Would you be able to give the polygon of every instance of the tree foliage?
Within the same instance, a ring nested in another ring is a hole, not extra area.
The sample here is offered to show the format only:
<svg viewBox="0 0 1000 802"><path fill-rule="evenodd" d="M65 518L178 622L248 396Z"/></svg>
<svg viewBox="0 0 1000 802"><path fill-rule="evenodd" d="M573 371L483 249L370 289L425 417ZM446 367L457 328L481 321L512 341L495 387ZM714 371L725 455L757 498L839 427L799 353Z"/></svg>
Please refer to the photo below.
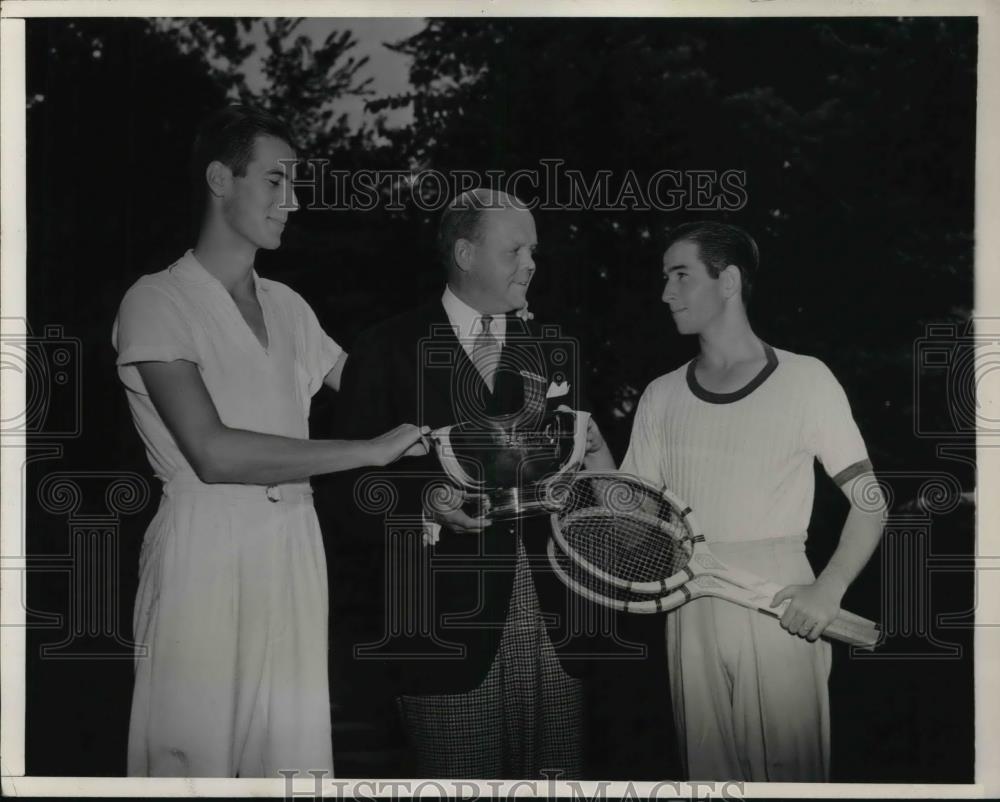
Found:
<svg viewBox="0 0 1000 802"><path fill-rule="evenodd" d="M604 412L628 416L630 389L689 354L689 345L674 339L659 304L659 233L686 219L710 216L740 222L758 237L764 261L751 315L762 336L775 344L826 358L849 386L867 432L891 431L903 438L912 418L912 349L926 322L967 319L972 307L972 248L976 48L974 19L656 20L493 20L439 19L394 47L413 59L410 93L369 103L375 112L410 104L415 124L390 134L395 148L421 167L515 170L555 158L590 175L610 169L619 185L631 170L642 184L658 169L745 171L748 203L737 212L575 209L538 214L543 258L532 298L585 333ZM899 459L896 442L875 447L884 459ZM544 177L534 196L552 196Z"/></svg>
<svg viewBox="0 0 1000 802"><path fill-rule="evenodd" d="M369 61L368 57L356 58L349 53L358 44L349 31L333 30L318 47L306 34L293 35L301 20L277 19L263 22L268 50L263 60L263 71L269 86L262 99L267 108L287 121L300 139L300 145L309 153L325 152L336 147L349 137L350 131L346 114L336 115L334 110L339 99L351 95L362 97L370 94L372 79L359 76Z"/></svg>

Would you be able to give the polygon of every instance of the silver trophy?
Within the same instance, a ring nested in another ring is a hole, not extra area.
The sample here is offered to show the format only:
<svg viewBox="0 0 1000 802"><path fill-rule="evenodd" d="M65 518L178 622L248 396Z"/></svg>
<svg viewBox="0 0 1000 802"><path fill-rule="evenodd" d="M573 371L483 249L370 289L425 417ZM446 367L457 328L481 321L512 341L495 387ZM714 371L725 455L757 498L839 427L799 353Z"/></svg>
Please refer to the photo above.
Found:
<svg viewBox="0 0 1000 802"><path fill-rule="evenodd" d="M455 487L462 495L462 506L472 514L487 516L495 521L552 513L558 509L562 494L557 490L582 464L585 455L589 413L563 407L545 414L545 380L536 375L521 370L525 383L525 407L519 414L503 418L468 421L434 430L430 436L442 467Z"/></svg>

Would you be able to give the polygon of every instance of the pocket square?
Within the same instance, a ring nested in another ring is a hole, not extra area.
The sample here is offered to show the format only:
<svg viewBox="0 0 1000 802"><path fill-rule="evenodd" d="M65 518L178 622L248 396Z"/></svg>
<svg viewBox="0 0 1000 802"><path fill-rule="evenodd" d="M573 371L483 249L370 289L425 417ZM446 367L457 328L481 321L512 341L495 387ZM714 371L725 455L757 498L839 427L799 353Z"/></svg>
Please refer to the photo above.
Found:
<svg viewBox="0 0 1000 802"><path fill-rule="evenodd" d="M560 383L551 382L547 391L546 398L549 399L563 396L569 394L569 381L564 381Z"/></svg>

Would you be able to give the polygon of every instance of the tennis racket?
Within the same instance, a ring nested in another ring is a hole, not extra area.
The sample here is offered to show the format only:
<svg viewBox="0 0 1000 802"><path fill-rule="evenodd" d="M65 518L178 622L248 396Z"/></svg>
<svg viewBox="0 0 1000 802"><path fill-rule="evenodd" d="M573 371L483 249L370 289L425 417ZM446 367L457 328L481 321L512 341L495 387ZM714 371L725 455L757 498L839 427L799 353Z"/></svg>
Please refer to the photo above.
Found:
<svg viewBox="0 0 1000 802"><path fill-rule="evenodd" d="M772 609L769 604L782 586L724 563L710 552L690 507L670 493L624 474L583 472L552 486L552 536L547 552L554 571L569 588L592 601L623 612L652 613L674 609L695 598L714 596L780 618L789 602ZM824 636L869 649L879 641L880 631L876 623L843 610L824 632Z"/></svg>

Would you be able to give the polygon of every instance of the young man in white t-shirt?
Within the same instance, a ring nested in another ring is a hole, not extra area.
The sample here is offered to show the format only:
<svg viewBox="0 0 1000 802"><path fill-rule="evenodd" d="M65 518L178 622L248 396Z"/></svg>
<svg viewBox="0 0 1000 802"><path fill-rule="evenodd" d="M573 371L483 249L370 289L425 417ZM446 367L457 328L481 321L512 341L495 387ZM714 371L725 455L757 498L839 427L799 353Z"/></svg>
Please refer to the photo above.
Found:
<svg viewBox="0 0 1000 802"><path fill-rule="evenodd" d="M745 310L759 258L755 241L740 228L712 221L682 225L671 232L663 260L664 297L680 333L698 335L701 353L691 362L651 383L641 398L622 470L672 490L694 508L711 550L723 560L783 585L772 606L790 600L780 620L719 600L699 598L667 616L667 644L672 698L683 758L690 780L821 781L829 777L829 644L817 640L838 612L844 592L870 558L880 538L886 508L844 391L827 367L817 359L773 348L754 335ZM818 577L814 575L804 550L814 491L813 460L818 458L852 505L834 554Z"/></svg>

